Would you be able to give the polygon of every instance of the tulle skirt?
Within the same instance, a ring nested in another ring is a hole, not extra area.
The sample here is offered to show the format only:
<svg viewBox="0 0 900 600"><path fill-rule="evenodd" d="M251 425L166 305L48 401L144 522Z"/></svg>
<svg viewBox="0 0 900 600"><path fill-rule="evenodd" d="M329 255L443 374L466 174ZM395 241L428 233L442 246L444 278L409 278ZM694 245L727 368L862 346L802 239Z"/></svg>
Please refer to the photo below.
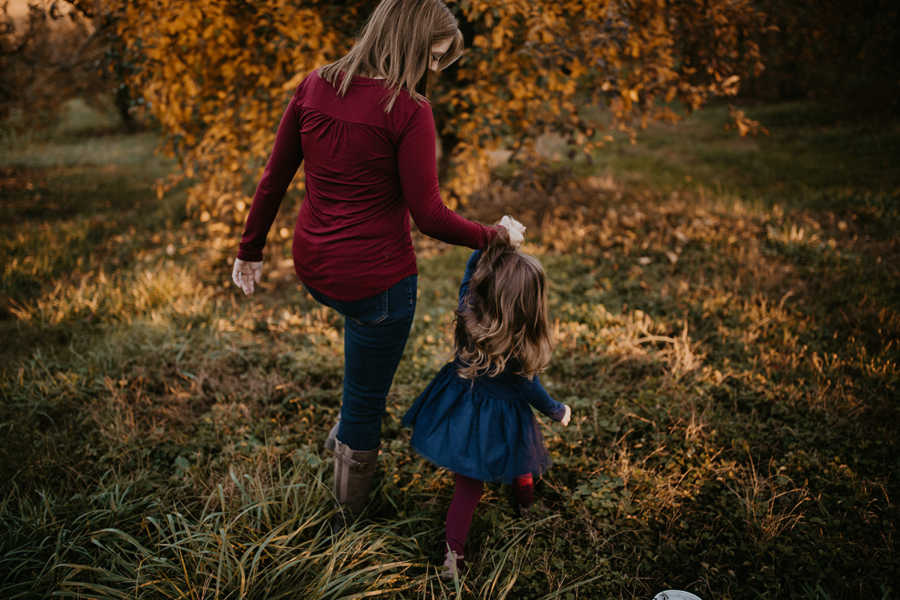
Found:
<svg viewBox="0 0 900 600"><path fill-rule="evenodd" d="M444 366L404 416L404 425L413 427L412 446L419 453L436 464L452 471L478 480L511 483L515 477L529 473L538 478L549 468L551 462L531 407L508 382L506 374L495 378L482 377L474 381L462 379L456 373L456 364L450 363Z"/></svg>

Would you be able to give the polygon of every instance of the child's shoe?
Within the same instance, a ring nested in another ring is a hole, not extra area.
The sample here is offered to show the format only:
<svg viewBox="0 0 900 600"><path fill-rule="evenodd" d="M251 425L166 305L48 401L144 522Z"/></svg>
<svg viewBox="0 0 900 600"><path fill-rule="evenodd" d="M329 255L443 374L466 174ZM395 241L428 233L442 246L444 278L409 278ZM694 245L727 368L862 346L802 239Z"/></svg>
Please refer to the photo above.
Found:
<svg viewBox="0 0 900 600"><path fill-rule="evenodd" d="M520 505L516 507L516 516L526 522L533 522L541 520L546 517L550 516L554 512L541 500L536 500L528 506L522 506Z"/></svg>
<svg viewBox="0 0 900 600"><path fill-rule="evenodd" d="M516 478L512 484L508 489L508 499L517 517L521 518L529 516L532 512L532 508L535 502L535 496L533 476L530 473Z"/></svg>
<svg viewBox="0 0 900 600"><path fill-rule="evenodd" d="M448 547L443 565L443 569L440 575L442 579L449 580L458 579L460 570L464 565L464 556L457 553Z"/></svg>

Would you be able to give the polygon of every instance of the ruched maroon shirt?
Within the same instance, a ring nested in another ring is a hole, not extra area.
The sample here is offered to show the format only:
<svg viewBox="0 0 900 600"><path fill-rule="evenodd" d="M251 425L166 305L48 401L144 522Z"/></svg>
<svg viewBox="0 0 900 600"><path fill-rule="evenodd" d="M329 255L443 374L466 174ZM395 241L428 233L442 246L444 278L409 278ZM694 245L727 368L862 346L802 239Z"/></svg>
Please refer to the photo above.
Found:
<svg viewBox="0 0 900 600"><path fill-rule="evenodd" d="M407 276L418 272L410 233L410 213L422 233L452 244L482 249L495 234L497 229L469 221L447 208L440 197L436 168L434 119L429 102L416 103L406 92L401 92L389 113L383 111L388 91L381 80L356 76L344 97L338 95L335 88L312 71L297 88L281 119L271 155L255 193L241 241L238 257L248 261L261 261L266 238L287 188L301 163L305 160L306 194L296 221L292 249L295 270L302 283L337 300L357 300L381 292Z"/></svg>

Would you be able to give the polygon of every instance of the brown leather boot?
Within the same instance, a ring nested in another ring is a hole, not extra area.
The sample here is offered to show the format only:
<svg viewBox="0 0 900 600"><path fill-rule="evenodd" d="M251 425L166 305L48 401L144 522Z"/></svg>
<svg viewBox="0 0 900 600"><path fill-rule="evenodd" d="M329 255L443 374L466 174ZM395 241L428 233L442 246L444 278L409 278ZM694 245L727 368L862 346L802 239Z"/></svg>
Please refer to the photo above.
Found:
<svg viewBox="0 0 900 600"><path fill-rule="evenodd" d="M336 438L334 450L334 493L339 503L347 507L354 513L360 513L365 506L372 486L379 449L360 451L352 449Z"/></svg>

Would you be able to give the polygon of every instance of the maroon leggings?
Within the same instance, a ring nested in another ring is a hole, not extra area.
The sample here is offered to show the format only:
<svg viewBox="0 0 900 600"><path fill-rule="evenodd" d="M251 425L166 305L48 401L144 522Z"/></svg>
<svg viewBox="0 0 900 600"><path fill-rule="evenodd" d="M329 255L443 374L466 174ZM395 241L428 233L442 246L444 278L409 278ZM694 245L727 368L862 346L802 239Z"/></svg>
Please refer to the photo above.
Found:
<svg viewBox="0 0 900 600"><path fill-rule="evenodd" d="M446 533L446 538L448 546L459 555L463 555L463 550L474 512L482 494L484 482L455 473L455 485L454 494L447 514ZM530 506L533 501L533 479L531 473L515 478L513 485L513 493L518 504L523 507Z"/></svg>

